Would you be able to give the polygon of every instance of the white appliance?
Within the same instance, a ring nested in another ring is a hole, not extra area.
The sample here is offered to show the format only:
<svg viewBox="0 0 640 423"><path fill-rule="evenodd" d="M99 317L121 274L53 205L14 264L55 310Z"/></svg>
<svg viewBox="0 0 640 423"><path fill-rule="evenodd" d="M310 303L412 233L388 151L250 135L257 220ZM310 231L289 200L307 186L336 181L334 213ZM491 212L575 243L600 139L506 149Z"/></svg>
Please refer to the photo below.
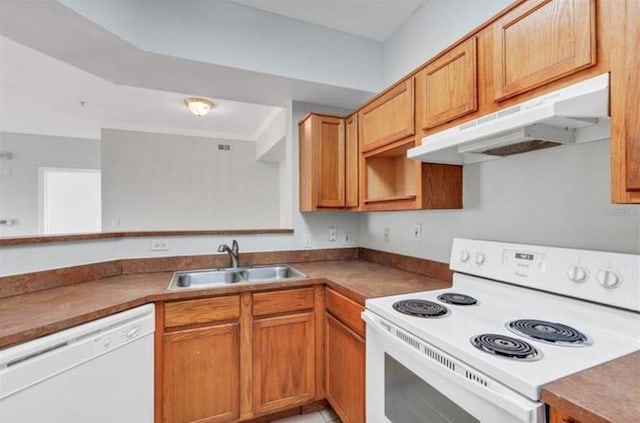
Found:
<svg viewBox="0 0 640 423"><path fill-rule="evenodd" d="M610 138L609 100L609 74L606 73L502 110L492 113L443 131L424 137L420 145L409 150L407 154L409 158L432 163L453 164L462 165L565 144L600 140Z"/></svg>
<svg viewBox="0 0 640 423"><path fill-rule="evenodd" d="M149 304L53 334L0 351L0 422L8 423L153 423L153 409L154 376L153 363L154 305Z"/></svg>
<svg viewBox="0 0 640 423"><path fill-rule="evenodd" d="M368 423L451 423L485 422L498 423L541 423L546 421L545 407L540 401L541 388L548 383L640 349L640 256L621 254L462 239L455 239L449 266L455 271L452 288L367 300L363 318L366 323L366 413Z"/></svg>

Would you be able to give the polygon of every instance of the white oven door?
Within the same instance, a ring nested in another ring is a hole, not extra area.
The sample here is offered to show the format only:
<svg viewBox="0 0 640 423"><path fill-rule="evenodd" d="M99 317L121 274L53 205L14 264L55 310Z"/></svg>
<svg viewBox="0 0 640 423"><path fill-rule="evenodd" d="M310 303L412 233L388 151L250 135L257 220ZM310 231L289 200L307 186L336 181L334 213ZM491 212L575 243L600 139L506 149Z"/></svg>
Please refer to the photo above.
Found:
<svg viewBox="0 0 640 423"><path fill-rule="evenodd" d="M413 336L367 310L361 315L366 323L366 416L369 423L545 423L544 405L528 399L480 373L425 342Z"/></svg>

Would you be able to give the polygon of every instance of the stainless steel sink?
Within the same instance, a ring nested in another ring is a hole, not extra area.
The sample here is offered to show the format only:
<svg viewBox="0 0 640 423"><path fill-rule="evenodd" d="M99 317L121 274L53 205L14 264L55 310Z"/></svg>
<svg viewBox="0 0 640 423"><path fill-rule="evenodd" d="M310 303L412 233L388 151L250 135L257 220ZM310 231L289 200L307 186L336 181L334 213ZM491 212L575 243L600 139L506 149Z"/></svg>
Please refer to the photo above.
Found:
<svg viewBox="0 0 640 423"><path fill-rule="evenodd" d="M279 281L286 279L297 279L308 277L303 273L289 265L272 265L268 266L258 266L234 268L210 269L191 271L183 271L175 272L167 289L177 289L202 288L246 282L250 283Z"/></svg>

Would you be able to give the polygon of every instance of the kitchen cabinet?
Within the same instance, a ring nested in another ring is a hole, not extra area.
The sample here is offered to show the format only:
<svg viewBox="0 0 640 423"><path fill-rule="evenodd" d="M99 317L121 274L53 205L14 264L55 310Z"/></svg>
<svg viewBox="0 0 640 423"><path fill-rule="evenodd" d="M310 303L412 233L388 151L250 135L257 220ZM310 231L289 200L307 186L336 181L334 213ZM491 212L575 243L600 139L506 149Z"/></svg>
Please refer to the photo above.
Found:
<svg viewBox="0 0 640 423"><path fill-rule="evenodd" d="M341 117L310 113L299 122L299 153L300 175L300 210L304 212L323 210L337 210L357 206L357 163L354 165L353 148L356 141L353 137L354 124L353 118L348 132L345 128L345 119Z"/></svg>
<svg viewBox="0 0 640 423"><path fill-rule="evenodd" d="M549 409L549 423L581 423L579 420L574 418L569 415L565 414L560 410L553 407Z"/></svg>
<svg viewBox="0 0 640 423"><path fill-rule="evenodd" d="M416 98L416 126L422 129L428 129L466 115L477 110L477 83L476 38L472 37L436 59L415 75Z"/></svg>
<svg viewBox="0 0 640 423"><path fill-rule="evenodd" d="M156 423L243 421L277 413L324 399L324 323L324 287L318 286L206 298L158 303L156 309Z"/></svg>
<svg viewBox="0 0 640 423"><path fill-rule="evenodd" d="M315 302L315 288L302 288L289 290L253 294L253 386L254 412L260 414L295 406L313 399L315 395L316 343L314 306Z"/></svg>
<svg viewBox="0 0 640 423"><path fill-rule="evenodd" d="M615 38L616 42L612 47L611 82L611 124L612 128L611 149L611 167L612 201L616 203L640 203L640 121L638 117L640 113L640 105L638 101L640 97L640 80L637 74L640 63L640 26L637 22L640 18L640 2L633 0L612 2L610 6L620 21Z"/></svg>
<svg viewBox="0 0 640 423"><path fill-rule="evenodd" d="M173 332L164 335L164 411L165 422L183 423L190 422L224 422L237 420L239 413L239 376L240 372L239 355L239 324L235 322Z"/></svg>
<svg viewBox="0 0 640 423"><path fill-rule="evenodd" d="M359 149L357 127L357 114L352 114L345 119L346 128L345 139L346 146L345 158L346 172L345 170L346 185L346 195L345 204L347 208L357 208L359 205L359 182L358 178L359 174Z"/></svg>
<svg viewBox="0 0 640 423"><path fill-rule="evenodd" d="M156 421L170 423L203 422L224 422L237 420L239 416L240 382L240 304L238 295L162 303L157 306L156 351Z"/></svg>
<svg viewBox="0 0 640 423"><path fill-rule="evenodd" d="M413 78L408 78L385 92L362 108L358 115L358 128L361 153L398 141L414 134L414 91Z"/></svg>
<svg viewBox="0 0 640 423"><path fill-rule="evenodd" d="M315 394L315 324L313 311L258 319L254 321L253 328L254 343L253 348L254 374L254 410L257 414L283 409L303 403L312 399Z"/></svg>
<svg viewBox="0 0 640 423"><path fill-rule="evenodd" d="M363 307L331 289L327 289L326 301L327 311L325 322L326 376L325 374L326 395L329 402L344 423L365 423L365 354L364 323L360 317Z"/></svg>
<svg viewBox="0 0 640 423"><path fill-rule="evenodd" d="M362 154L360 184L361 210L370 211L424 209L451 209L462 208L462 167L456 166L424 163L407 158L407 150L415 146L417 141L411 137L383 148Z"/></svg>
<svg viewBox="0 0 640 423"><path fill-rule="evenodd" d="M535 0L525 2L498 19L493 25L494 48L495 100L500 101L592 66L596 63L596 0Z"/></svg>

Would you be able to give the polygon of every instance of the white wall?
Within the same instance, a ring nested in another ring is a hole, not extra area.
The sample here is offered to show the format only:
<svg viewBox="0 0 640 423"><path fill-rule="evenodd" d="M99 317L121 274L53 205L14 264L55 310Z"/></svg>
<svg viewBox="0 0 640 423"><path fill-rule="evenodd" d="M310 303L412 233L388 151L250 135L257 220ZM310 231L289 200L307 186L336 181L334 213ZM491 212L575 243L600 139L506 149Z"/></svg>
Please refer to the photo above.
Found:
<svg viewBox="0 0 640 423"><path fill-rule="evenodd" d="M277 164L261 162L256 159L256 142L223 140L186 136L102 129L102 164L103 230L155 230L242 229L277 228L279 224L279 174ZM218 150L219 144L230 145L230 150Z"/></svg>
<svg viewBox="0 0 640 423"><path fill-rule="evenodd" d="M482 23L510 4L514 0L430 0L414 13L410 20L393 35L384 45L384 79L386 85L390 85L404 76Z"/></svg>
<svg viewBox="0 0 640 423"><path fill-rule="evenodd" d="M126 257L157 257L183 255L213 254L220 243L228 243L233 237L239 241L241 252L303 249L305 235L311 235L313 249L353 247L358 245L358 227L359 215L354 213L308 213L302 214L298 212L298 174L297 121L310 110L322 112L345 114L349 111L301 103L293 103L287 110L287 151L286 166L280 165L279 173L286 175L285 190L291 197L291 201L288 205L294 234L225 236L168 237L169 251L153 252L148 249L152 238L130 238L50 244L40 244L12 247L0 247L0 276L103 261ZM338 230L338 242L328 242L328 226L336 226ZM351 245L344 245L341 240L345 231L351 232Z"/></svg>
<svg viewBox="0 0 640 423"><path fill-rule="evenodd" d="M96 140L10 133L0 131L0 151L5 150L13 154L13 158L9 160L0 158L0 219L16 219L18 223L14 226L4 227L0 226L0 236L15 236L39 233L38 220L39 201L38 180L38 167L53 167L95 169L100 169L100 141Z"/></svg>
<svg viewBox="0 0 640 423"><path fill-rule="evenodd" d="M194 0L187 2L168 0L124 0L102 1L62 0L63 4L145 51L178 57L205 63L209 63L342 87L375 92L382 88L382 43L274 14L224 1Z"/></svg>
<svg viewBox="0 0 640 423"><path fill-rule="evenodd" d="M610 205L609 141L600 141L578 145L563 146L472 165L464 166L464 209L456 211L424 211L393 213L369 213L360 220L360 246L441 261L448 262L453 237L462 237L632 253L640 254L640 205ZM422 225L422 242L411 240L412 226L417 223ZM383 240L383 228L391 228L390 242Z"/></svg>

